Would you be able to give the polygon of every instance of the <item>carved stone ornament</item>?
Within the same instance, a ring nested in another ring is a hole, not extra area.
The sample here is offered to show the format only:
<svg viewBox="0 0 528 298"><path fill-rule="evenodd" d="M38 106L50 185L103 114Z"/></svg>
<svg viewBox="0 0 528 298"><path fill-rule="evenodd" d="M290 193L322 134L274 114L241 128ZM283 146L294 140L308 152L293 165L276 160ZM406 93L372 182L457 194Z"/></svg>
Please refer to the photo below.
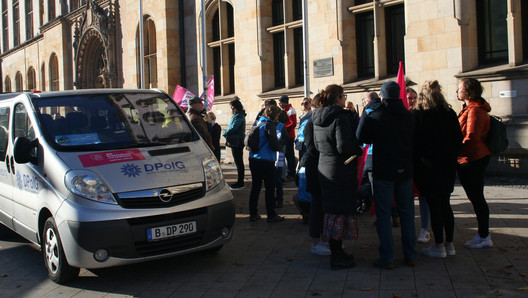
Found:
<svg viewBox="0 0 528 298"><path fill-rule="evenodd" d="M74 21L73 45L75 54L75 66L76 76L75 84L77 89L93 88L100 87L115 87L114 79L116 71L115 68L115 55L113 54L115 50L115 7L111 1L93 1L88 2L78 19ZM108 4L104 9L99 5L104 2Z"/></svg>

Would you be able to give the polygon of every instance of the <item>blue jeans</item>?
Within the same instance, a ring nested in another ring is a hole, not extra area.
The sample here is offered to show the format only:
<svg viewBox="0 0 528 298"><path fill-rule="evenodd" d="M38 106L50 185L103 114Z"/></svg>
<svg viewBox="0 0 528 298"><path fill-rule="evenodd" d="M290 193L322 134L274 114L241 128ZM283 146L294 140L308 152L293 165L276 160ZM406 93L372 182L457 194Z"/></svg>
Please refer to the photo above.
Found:
<svg viewBox="0 0 528 298"><path fill-rule="evenodd" d="M416 257L415 245L416 241L414 217L415 216L413 195L412 188L412 179L408 179L400 181L386 181L374 178L374 191L377 231L380 243L379 248L380 261L385 264L389 264L393 263L394 256L393 247L394 246L391 222L391 210L394 198L400 216L401 228L401 242L406 261L413 261Z"/></svg>
<svg viewBox="0 0 528 298"><path fill-rule="evenodd" d="M421 228L427 230L429 225L430 217L430 213L429 206L425 197L421 195L419 197L419 206L421 221Z"/></svg>

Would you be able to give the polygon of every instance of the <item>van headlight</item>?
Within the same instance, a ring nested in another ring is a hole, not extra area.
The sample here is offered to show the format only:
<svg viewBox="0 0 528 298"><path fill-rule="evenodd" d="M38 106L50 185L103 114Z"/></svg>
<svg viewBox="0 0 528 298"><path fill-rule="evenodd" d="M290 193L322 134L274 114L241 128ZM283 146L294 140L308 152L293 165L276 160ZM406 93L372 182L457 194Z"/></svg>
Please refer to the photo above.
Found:
<svg viewBox="0 0 528 298"><path fill-rule="evenodd" d="M73 171L69 171L65 176L65 184L68 189L73 193L87 199L99 202L110 204L118 204L109 189L106 185L97 175L92 172L84 170L75 170Z"/></svg>
<svg viewBox="0 0 528 298"><path fill-rule="evenodd" d="M221 169L219 164L215 157L211 156L208 157L203 159L202 162L204 170L206 186L206 191L208 191L212 189L219 184L223 179L223 177Z"/></svg>

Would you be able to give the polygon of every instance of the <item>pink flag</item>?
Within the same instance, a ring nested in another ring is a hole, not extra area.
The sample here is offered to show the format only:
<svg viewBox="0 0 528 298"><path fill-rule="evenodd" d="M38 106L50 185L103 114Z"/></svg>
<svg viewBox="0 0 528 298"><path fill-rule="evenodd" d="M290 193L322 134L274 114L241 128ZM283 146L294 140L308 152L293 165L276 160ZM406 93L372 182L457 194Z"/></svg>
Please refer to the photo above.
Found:
<svg viewBox="0 0 528 298"><path fill-rule="evenodd" d="M207 111L210 111L212 108L214 101L214 76L211 76L209 80L207 82L207 106ZM200 98L204 99L204 93L203 91L200 97Z"/></svg>
<svg viewBox="0 0 528 298"><path fill-rule="evenodd" d="M409 109L409 107L407 97L406 87L405 82L405 78L404 74L403 65L401 61L399 63L399 68L397 78L397 82L400 87L400 98L407 109Z"/></svg>
<svg viewBox="0 0 528 298"><path fill-rule="evenodd" d="M186 109L188 108L188 100L196 96L191 92L186 89L187 88L182 87L178 84L177 87L175 91L174 90L173 98L174 100L181 108Z"/></svg>

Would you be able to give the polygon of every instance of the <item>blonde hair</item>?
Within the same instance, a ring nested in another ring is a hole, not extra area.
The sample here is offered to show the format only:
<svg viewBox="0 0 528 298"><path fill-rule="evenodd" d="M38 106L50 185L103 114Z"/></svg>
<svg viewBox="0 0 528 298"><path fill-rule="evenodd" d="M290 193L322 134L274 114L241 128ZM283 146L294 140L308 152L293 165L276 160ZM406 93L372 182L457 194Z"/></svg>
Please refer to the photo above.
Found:
<svg viewBox="0 0 528 298"><path fill-rule="evenodd" d="M427 81L422 85L415 104L415 109L428 110L448 110L450 107L445 99L440 86L437 80Z"/></svg>
<svg viewBox="0 0 528 298"><path fill-rule="evenodd" d="M206 113L206 121L209 122L212 120L216 120L216 116L214 112L212 111L210 111Z"/></svg>

